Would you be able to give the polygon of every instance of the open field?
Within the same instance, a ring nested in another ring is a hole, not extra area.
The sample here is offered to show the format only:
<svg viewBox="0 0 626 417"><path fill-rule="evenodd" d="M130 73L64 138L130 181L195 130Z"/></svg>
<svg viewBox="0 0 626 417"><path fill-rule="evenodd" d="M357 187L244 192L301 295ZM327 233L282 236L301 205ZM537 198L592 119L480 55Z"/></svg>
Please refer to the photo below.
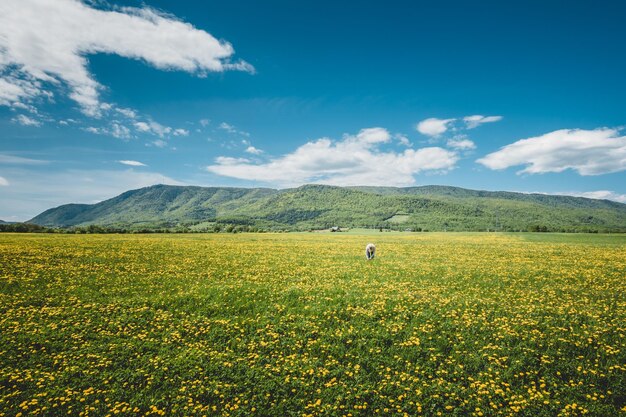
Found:
<svg viewBox="0 0 626 417"><path fill-rule="evenodd" d="M357 234L57 235L0 235L0 416L37 415L222 415L237 416L372 415L440 415L605 416L626 415L626 235L479 234L411 234L381 233ZM367 263L362 252L368 240L378 244L377 259Z"/></svg>

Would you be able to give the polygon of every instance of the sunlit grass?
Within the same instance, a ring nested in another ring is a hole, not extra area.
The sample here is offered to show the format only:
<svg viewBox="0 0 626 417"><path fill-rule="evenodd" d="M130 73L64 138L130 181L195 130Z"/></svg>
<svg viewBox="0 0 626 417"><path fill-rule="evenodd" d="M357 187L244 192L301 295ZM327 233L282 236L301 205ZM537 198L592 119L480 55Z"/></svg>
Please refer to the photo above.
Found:
<svg viewBox="0 0 626 417"><path fill-rule="evenodd" d="M350 234L70 235L0 235L0 416L31 415L274 415L514 415L537 416L574 415L614 416L626 410L626 236L611 235L410 234L380 233ZM370 240L378 245L376 260L365 262L364 247Z"/></svg>

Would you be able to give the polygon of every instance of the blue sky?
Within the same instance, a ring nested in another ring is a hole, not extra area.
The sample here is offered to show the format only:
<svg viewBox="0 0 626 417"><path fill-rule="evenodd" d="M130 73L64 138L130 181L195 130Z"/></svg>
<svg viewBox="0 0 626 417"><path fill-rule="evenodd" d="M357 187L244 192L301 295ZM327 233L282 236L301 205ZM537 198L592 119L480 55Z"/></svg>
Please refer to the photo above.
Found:
<svg viewBox="0 0 626 417"><path fill-rule="evenodd" d="M623 2L539 1L344 2L240 1L120 1L83 3L72 0L4 0L0 6L0 220L26 220L48 208L69 202L94 203L130 189L158 183L201 185L290 187L311 183L411 186L441 184L477 189L570 194L626 201L626 80L626 6Z"/></svg>

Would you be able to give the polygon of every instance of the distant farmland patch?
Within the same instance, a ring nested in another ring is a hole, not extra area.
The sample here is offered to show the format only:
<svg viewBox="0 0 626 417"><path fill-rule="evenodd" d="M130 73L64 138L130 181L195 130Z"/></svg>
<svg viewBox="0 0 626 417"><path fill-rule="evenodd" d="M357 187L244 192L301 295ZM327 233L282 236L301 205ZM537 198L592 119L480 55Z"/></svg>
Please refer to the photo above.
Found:
<svg viewBox="0 0 626 417"><path fill-rule="evenodd" d="M395 223L402 224L400 223L405 223L409 221L411 217L410 214L406 213L398 213L393 216L385 220L386 222Z"/></svg>

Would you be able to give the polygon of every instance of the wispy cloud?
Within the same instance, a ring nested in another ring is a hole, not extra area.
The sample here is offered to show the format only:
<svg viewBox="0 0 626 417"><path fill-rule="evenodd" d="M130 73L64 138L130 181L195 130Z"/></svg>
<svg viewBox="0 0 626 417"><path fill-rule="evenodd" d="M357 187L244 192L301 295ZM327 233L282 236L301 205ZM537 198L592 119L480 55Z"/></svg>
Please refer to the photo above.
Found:
<svg viewBox="0 0 626 417"><path fill-rule="evenodd" d="M155 146L159 148L164 148L169 144L165 141L160 139L158 139L146 144L149 146Z"/></svg>
<svg viewBox="0 0 626 417"><path fill-rule="evenodd" d="M125 165L137 167L143 167L147 166L147 165L141 162L132 160L120 160L116 162L118 162Z"/></svg>
<svg viewBox="0 0 626 417"><path fill-rule="evenodd" d="M623 203L626 203L626 194L620 194L613 191L605 190L597 190L599 191L573 192L565 192L555 193L555 194L589 198L594 199L599 199L610 200Z"/></svg>
<svg viewBox="0 0 626 417"><path fill-rule="evenodd" d="M129 108L124 108L116 107L115 110L118 113L130 119L135 119L137 116L137 111Z"/></svg>
<svg viewBox="0 0 626 417"><path fill-rule="evenodd" d="M175 18L147 7L139 8L124 7L111 10L97 9L81 1L71 0L3 0L0 4L0 105L29 102L39 96L49 95L53 90L59 94L68 89L70 98L78 104L84 113L90 116L99 116L106 104L100 101L99 92L102 88L89 71L86 55L99 53L116 54L123 57L140 60L157 68L167 70L180 70L201 76L208 72L222 72L227 70L254 71L253 67L244 61L230 62L234 51L230 44Z"/></svg>
<svg viewBox="0 0 626 417"><path fill-rule="evenodd" d="M108 126L104 127L98 127L90 126L82 129L90 133L101 135L105 135L112 136L119 139L129 139L133 138L131 131L128 127L119 122L115 121Z"/></svg>
<svg viewBox="0 0 626 417"><path fill-rule="evenodd" d="M235 127L225 122L223 122L217 127L230 133L235 133L236 131Z"/></svg>
<svg viewBox="0 0 626 417"><path fill-rule="evenodd" d="M0 186L8 186L10 185L8 180L5 178L1 176L0 177Z"/></svg>
<svg viewBox="0 0 626 417"><path fill-rule="evenodd" d="M413 145L412 144L407 136L403 134L395 134L394 137L400 144L407 147L411 147Z"/></svg>
<svg viewBox="0 0 626 417"><path fill-rule="evenodd" d="M27 165L41 165L49 163L49 161L21 157L8 154L0 154L0 164L4 164Z"/></svg>
<svg viewBox="0 0 626 417"><path fill-rule="evenodd" d="M166 126L152 120L147 121L139 121L134 123L134 126L137 131L142 133L146 133L158 136L162 138L172 134L175 136L185 136L189 134L188 130L182 129L174 129L168 126Z"/></svg>
<svg viewBox="0 0 626 417"><path fill-rule="evenodd" d="M288 186L314 182L338 185L411 185L415 183L414 175L423 172L444 172L453 168L458 160L457 153L438 147L432 147L417 149L407 149L402 153L380 151L379 145L389 142L392 137L386 129L380 128L362 129L357 135L345 135L342 140L334 141L328 138L322 138L302 145L293 152L265 163L253 163L247 160L223 157L217 158L215 164L207 167L207 171L220 175L240 179L261 181L280 186Z"/></svg>
<svg viewBox="0 0 626 417"><path fill-rule="evenodd" d="M24 126L29 126L38 127L42 125L40 121L22 114L20 114L11 119L13 123L17 123Z"/></svg>
<svg viewBox="0 0 626 417"><path fill-rule="evenodd" d="M503 116L491 116L474 115L470 116L467 116L463 118L464 123L465 122L467 129L472 129L477 127L485 123L489 123L496 122L502 120Z"/></svg>
<svg viewBox="0 0 626 417"><path fill-rule="evenodd" d="M247 131L239 130L234 126L228 123L224 122L223 122L217 127L220 129L228 132L228 133L249 137L250 135Z"/></svg>
<svg viewBox="0 0 626 417"><path fill-rule="evenodd" d="M557 130L540 136L519 140L477 160L477 162L493 170L501 170L514 166L524 165L526 167L518 173L535 174L553 172L562 172L569 169L575 170L581 175L598 175L626 170L626 136L620 136L618 129L601 128L593 130L571 129Z"/></svg>
<svg viewBox="0 0 626 417"><path fill-rule="evenodd" d="M499 121L504 118L501 116L492 116L473 115L469 116L466 116L461 119L453 118L444 119L430 118L423 120L416 125L416 130L422 134L433 138L437 138L450 130L455 131L459 131L473 129L485 123L491 123Z"/></svg>

